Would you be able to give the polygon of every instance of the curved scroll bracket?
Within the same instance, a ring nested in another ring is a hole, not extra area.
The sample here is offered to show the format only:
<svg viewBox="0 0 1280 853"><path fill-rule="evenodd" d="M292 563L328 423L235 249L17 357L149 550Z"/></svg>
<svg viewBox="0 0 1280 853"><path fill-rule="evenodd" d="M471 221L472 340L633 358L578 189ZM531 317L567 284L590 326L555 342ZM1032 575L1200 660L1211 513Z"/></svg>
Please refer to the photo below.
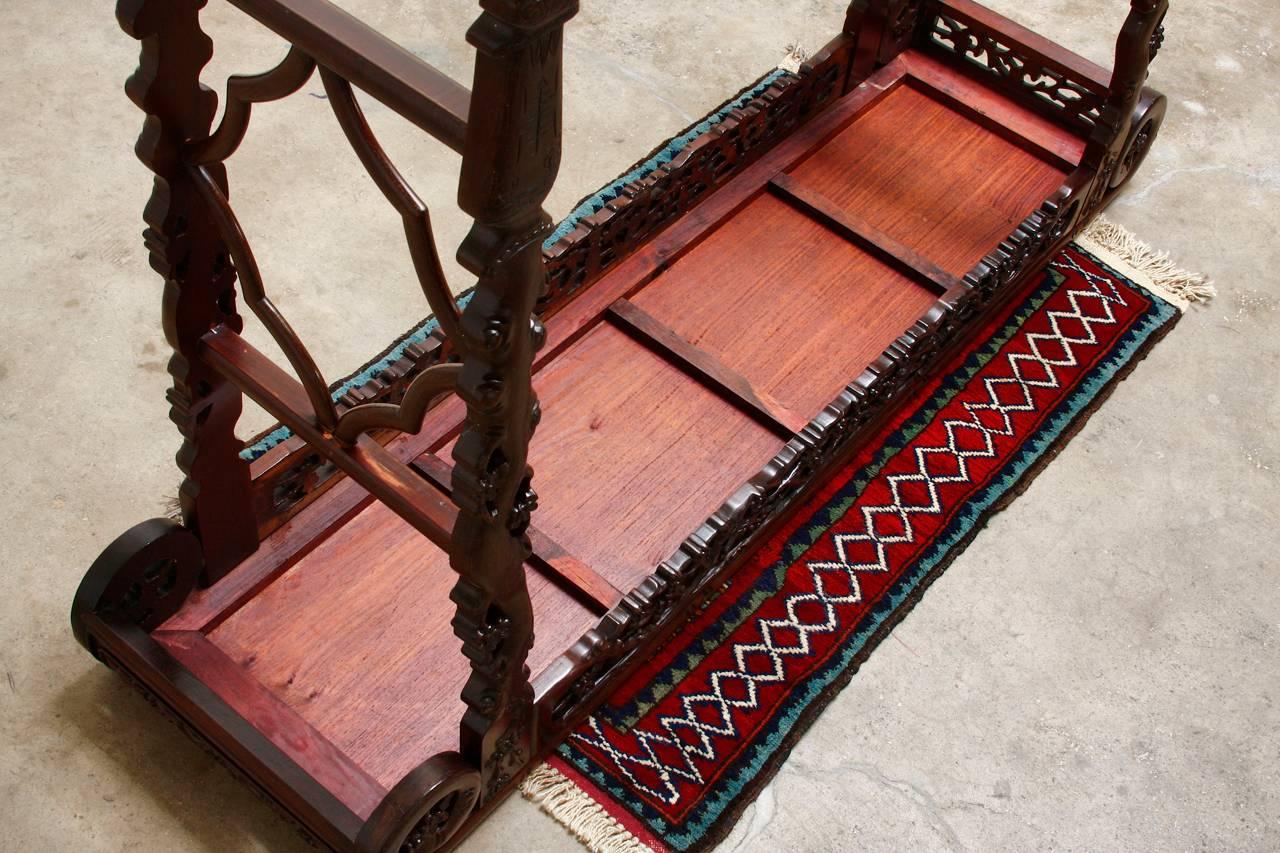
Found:
<svg viewBox="0 0 1280 853"><path fill-rule="evenodd" d="M227 82L226 109L218 128L211 136L192 148L188 155L189 162L200 165L224 161L235 152L245 137L250 119L253 104L279 100L295 93L311 78L316 66L316 60L293 45L284 60L272 70L256 75L238 75L230 77Z"/></svg>
<svg viewBox="0 0 1280 853"><path fill-rule="evenodd" d="M391 429L410 434L420 431L431 402L440 395L455 390L462 368L462 364L451 363L434 366L419 374L408 387L400 404L370 403L355 407L345 412L339 419L334 433L336 439L351 445L362 433L376 429Z"/></svg>
<svg viewBox="0 0 1280 853"><path fill-rule="evenodd" d="M310 354L290 325L266 294L259 269L244 233L220 185L204 166L190 166L189 170L218 227L221 236L231 254L246 302L281 348L304 387L318 423L327 430L335 429L338 419L336 409L323 376Z"/></svg>
<svg viewBox="0 0 1280 853"><path fill-rule="evenodd" d="M461 313L449 289L436 247L427 208L403 177L381 147L366 120L349 82L334 72L322 66L320 76L332 109L345 135L370 177L392 206L400 213L412 261L422 290L445 336L457 343L462 341Z"/></svg>

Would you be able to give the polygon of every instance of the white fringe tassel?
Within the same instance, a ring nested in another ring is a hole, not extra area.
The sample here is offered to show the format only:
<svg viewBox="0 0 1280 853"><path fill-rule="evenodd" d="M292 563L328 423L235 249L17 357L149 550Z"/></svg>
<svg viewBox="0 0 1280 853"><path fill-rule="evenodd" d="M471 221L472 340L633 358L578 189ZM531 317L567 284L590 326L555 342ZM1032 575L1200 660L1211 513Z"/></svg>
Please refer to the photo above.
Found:
<svg viewBox="0 0 1280 853"><path fill-rule="evenodd" d="M1165 252L1158 252L1126 229L1100 215L1075 239L1081 246L1185 312L1190 304L1207 301L1216 295L1216 289L1204 275L1180 268Z"/></svg>
<svg viewBox="0 0 1280 853"><path fill-rule="evenodd" d="M547 764L542 764L528 774L521 787L521 793L569 831L593 853L652 853L652 848L643 843L611 816L594 800L567 777Z"/></svg>
<svg viewBox="0 0 1280 853"><path fill-rule="evenodd" d="M801 67L808 58L808 53L806 49L797 43L791 43L786 46L784 56L777 66L780 69L794 74L799 73Z"/></svg>

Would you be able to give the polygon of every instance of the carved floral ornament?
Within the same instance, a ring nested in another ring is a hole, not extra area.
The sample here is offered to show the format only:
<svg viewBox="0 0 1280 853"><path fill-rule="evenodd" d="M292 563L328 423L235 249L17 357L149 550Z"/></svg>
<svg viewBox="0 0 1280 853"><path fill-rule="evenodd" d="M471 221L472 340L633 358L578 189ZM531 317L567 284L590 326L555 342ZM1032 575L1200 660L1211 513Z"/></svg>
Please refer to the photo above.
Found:
<svg viewBox="0 0 1280 853"><path fill-rule="evenodd" d="M1033 98L1042 106L1064 115L1074 123L1088 131L1099 122L1106 93L1097 92L1058 69L1037 61L1029 55L1001 41L997 35L951 16L936 14L928 33L929 40L937 47L965 58L974 66L1016 87L1023 96Z"/></svg>

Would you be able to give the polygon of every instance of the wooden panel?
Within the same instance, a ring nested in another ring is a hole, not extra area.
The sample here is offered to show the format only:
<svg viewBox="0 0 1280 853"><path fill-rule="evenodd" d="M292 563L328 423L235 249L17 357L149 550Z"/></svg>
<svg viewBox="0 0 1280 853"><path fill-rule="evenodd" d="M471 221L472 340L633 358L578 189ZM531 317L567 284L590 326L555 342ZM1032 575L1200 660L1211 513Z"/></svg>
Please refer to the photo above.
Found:
<svg viewBox="0 0 1280 853"><path fill-rule="evenodd" d="M626 299L620 299L610 308L609 317L612 322L699 381L736 405L747 414L754 415L764 426L774 429L783 437L788 437L804 428L810 419L793 412L762 390L754 387L747 378L730 368L711 352L697 347L676 333L671 328Z"/></svg>
<svg viewBox="0 0 1280 853"><path fill-rule="evenodd" d="M837 207L822 195L785 174L780 174L770 181L769 189L772 194L825 225L846 239L867 250L899 271L940 295L956 289L960 281L928 260L852 213Z"/></svg>
<svg viewBox="0 0 1280 853"><path fill-rule="evenodd" d="M630 590L726 499L731 492L776 453L782 443L775 435L617 329L601 324L539 373L534 380L544 414L532 444L530 457L540 504L533 523L621 589Z"/></svg>
<svg viewBox="0 0 1280 853"><path fill-rule="evenodd" d="M917 88L972 119L983 126L1047 162L1069 171L1080 163L1086 144L1085 139L1066 128L1014 101L970 76L959 74L940 60L925 53L910 51L901 57Z"/></svg>
<svg viewBox="0 0 1280 853"><path fill-rule="evenodd" d="M772 196L761 195L635 296L632 300L692 343L709 350L783 404L808 417L815 415L933 303L937 296L826 227Z"/></svg>
<svg viewBox="0 0 1280 853"><path fill-rule="evenodd" d="M903 85L880 101L837 136L789 172L793 177L955 275L962 276L1061 184L1065 173L911 85Z"/></svg>
<svg viewBox="0 0 1280 853"><path fill-rule="evenodd" d="M357 815L367 819L386 794L386 787L378 784L274 694L269 691L209 641L203 634L193 631L156 631L151 636L202 682L219 693L230 707L270 738L277 747Z"/></svg>
<svg viewBox="0 0 1280 853"><path fill-rule="evenodd" d="M450 624L455 607L447 596L456 578L445 555L382 504L374 502L210 633L210 640L350 757L354 763L388 789L433 752L457 748L459 721L464 709L459 695L469 669ZM594 614L533 570L526 572L537 621L537 634L529 665L535 674L595 622Z"/></svg>

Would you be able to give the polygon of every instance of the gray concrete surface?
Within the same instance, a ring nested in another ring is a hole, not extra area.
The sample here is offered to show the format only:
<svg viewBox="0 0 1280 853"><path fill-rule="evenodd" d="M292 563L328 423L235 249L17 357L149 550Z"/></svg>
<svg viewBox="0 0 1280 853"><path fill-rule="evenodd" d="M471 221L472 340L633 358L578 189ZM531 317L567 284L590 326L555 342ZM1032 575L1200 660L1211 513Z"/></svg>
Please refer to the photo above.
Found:
<svg viewBox="0 0 1280 853"><path fill-rule="evenodd" d="M1019 502L994 520L821 718L723 848L737 850L1280 850L1280 567L1276 553L1280 517L1280 282L1276 0L1176 2L1154 80L1173 102L1163 138L1112 216L1218 282L1221 298L1189 315ZM0 492L4 533L0 609L0 850L301 851L292 830L72 642L65 615L78 579L102 547L134 522L160 513L175 484L175 434L165 417L165 346L157 324L159 288L137 236L149 178L130 151L141 120L119 89L136 62L136 46L117 30L107 4L0 1L6 47L0 59L0 191L3 310L0 326L0 442L8 486ZM281 235L258 248L272 291L335 376L424 313L404 257L380 257L383 245L399 245L396 220L361 173L319 99L303 95L262 110L232 173L238 208L251 232ZM790 41L817 47L841 20L839 0L748 0L734 4L588 1L567 35L567 160L549 206L554 215L772 64ZM460 35L476 9L464 0L345 0L343 4L457 77L467 78L470 54ZM457 159L379 108L371 120L430 202L443 246L456 246L466 224L452 207ZM994 6L1105 63L1125 5L1121 0L995 0ZM530 804L512 799L465 845L465 850L573 851L576 843ZM206 13L220 51L207 80L268 66L283 48L219 0ZM266 421L259 412L246 418L246 433Z"/></svg>

